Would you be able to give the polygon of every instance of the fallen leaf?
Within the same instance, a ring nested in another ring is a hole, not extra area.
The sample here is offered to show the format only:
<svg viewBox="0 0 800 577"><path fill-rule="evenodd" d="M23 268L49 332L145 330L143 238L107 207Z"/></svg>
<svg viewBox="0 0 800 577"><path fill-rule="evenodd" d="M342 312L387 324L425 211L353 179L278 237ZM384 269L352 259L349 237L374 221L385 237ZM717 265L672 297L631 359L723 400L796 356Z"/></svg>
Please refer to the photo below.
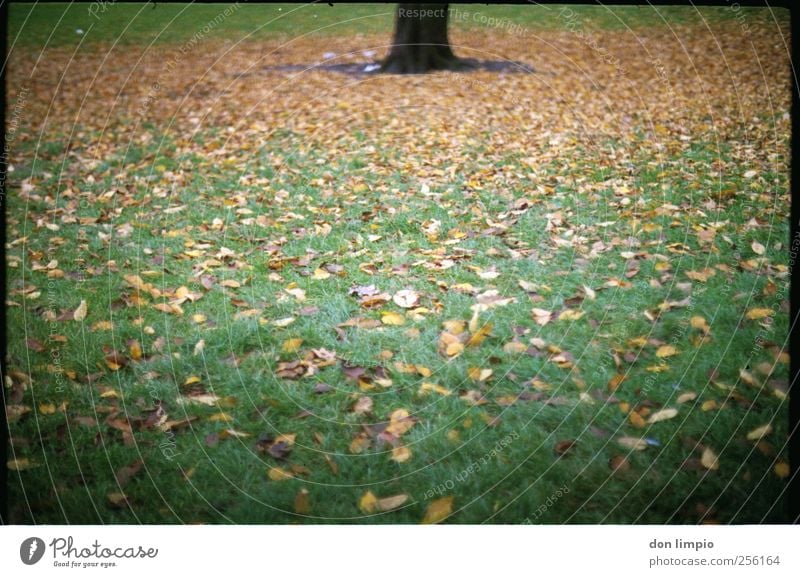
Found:
<svg viewBox="0 0 800 577"><path fill-rule="evenodd" d="M386 325L393 326L401 326L405 324L405 320L403 316L395 312L384 312L381 316L381 322Z"/></svg>
<svg viewBox="0 0 800 577"><path fill-rule="evenodd" d="M359 500L358 506L362 513L366 514L370 514L375 513L378 509L378 501L375 495L371 491L367 491Z"/></svg>
<svg viewBox="0 0 800 577"><path fill-rule="evenodd" d="M396 509L406 503L409 497L405 494L399 494L394 496L378 499L377 504L377 509L382 512L387 512Z"/></svg>
<svg viewBox="0 0 800 577"><path fill-rule="evenodd" d="M719 470L719 461L717 456L711 448L706 447L703 451L701 457L701 464L706 468L710 470Z"/></svg>
<svg viewBox="0 0 800 577"><path fill-rule="evenodd" d="M647 441L641 438L629 437L621 437L617 439L617 440L620 445L626 448L633 450L642 451L646 449L648 445Z"/></svg>
<svg viewBox="0 0 800 577"><path fill-rule="evenodd" d="M747 440L754 441L758 441L772 432L773 428L771 424L767 424L759 427L749 432L746 436Z"/></svg>
<svg viewBox="0 0 800 577"><path fill-rule="evenodd" d="M308 515L310 512L310 495L308 490L302 487L295 497L294 504L294 510L296 514L303 515Z"/></svg>
<svg viewBox="0 0 800 577"><path fill-rule="evenodd" d="M419 295L415 291L406 289L397 292L392 298L393 302L402 308L413 308L417 306L419 302Z"/></svg>
<svg viewBox="0 0 800 577"><path fill-rule="evenodd" d="M365 396L361 396L356 402L350 411L355 414L363 414L368 413L372 410L373 406L373 401L371 397Z"/></svg>
<svg viewBox="0 0 800 577"><path fill-rule="evenodd" d="M671 345L661 345L656 352L656 356L660 358L665 358L673 356L678 353L677 349Z"/></svg>
<svg viewBox="0 0 800 577"><path fill-rule="evenodd" d="M767 308L754 308L746 311L745 317L750 320L757 320L772 316L774 310Z"/></svg>
<svg viewBox="0 0 800 577"><path fill-rule="evenodd" d="M290 479L294 477L294 474L282 468L277 467L269 468L268 475L269 479L273 481L278 482Z"/></svg>
<svg viewBox="0 0 800 577"><path fill-rule="evenodd" d="M398 463L403 463L407 461L411 458L412 454L411 450L404 446L399 447L392 448L392 457L389 459Z"/></svg>
<svg viewBox="0 0 800 577"><path fill-rule="evenodd" d="M673 408L667 408L655 412L651 414L647 420L647 422L651 424L671 419L678 415L678 410Z"/></svg>
<svg viewBox="0 0 800 577"><path fill-rule="evenodd" d="M86 318L88 311L88 306L86 300L81 300L80 304L73 313L73 320L81 322Z"/></svg>
<svg viewBox="0 0 800 577"><path fill-rule="evenodd" d="M430 503L421 522L423 524L436 524L446 519L452 512L453 502L454 496L448 496L436 500Z"/></svg>

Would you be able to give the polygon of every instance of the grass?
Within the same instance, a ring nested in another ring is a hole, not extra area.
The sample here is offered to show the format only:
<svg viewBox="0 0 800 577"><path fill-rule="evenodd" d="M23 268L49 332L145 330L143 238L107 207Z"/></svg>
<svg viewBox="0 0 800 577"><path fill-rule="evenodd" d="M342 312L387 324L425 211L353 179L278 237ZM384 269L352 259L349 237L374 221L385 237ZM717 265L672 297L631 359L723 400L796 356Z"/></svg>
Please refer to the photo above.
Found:
<svg viewBox="0 0 800 577"><path fill-rule="evenodd" d="M773 386L786 375L786 359L779 352L789 328L782 311L769 326L743 317L744 311L775 304L768 282L785 291L786 193L785 158L756 181L733 174L720 184L712 172L713 163L736 164L735 151L697 142L663 164L650 151L643 133L635 177L642 204L628 207L592 154L550 158L537 172L537 182L553 183L551 193L537 198L524 178L500 190L456 171L421 194L423 179L396 168L379 175L361 149L362 134L344 131L349 154L332 158L289 130L273 134L257 150L237 151L248 162L214 162L153 129L151 141L109 154L93 169L62 168L67 152L58 135L20 139L15 175L25 175L11 182L9 213L11 246L9 329L13 390L25 392L14 405L31 409L10 424L15 457L23 470L11 474L12 523L322 523L335 522L418 523L432 499L453 494L455 523L666 523L781 521L782 479L773 472L787 434L784 402ZM14 5L11 24L26 51L45 43L74 44L74 28L83 27L90 42L180 43L187 33L183 23L214 19L218 6L114 5L93 25L83 5ZM470 320L475 297L456 288L467 283L517 299L480 315L494 327L484 343L450 359L436 351L443 320ZM419 292L425 312L399 326L334 329L354 316L380 320L380 309L404 313L394 304L367 311L347 291L370 283L391 294L406 287ZM419 420L401 439L414 455L405 463L390 461L391 447L374 444L358 454L350 448L355 435L402 407ZM351 33L336 10L317 5L278 19L257 34L292 34L313 20L332 34ZM203 298L182 304L183 315L166 314L150 306L164 299L135 300L125 274L137 274L163 291L185 286ZM277 6L244 6L213 33L233 40L280 13ZM340 361L298 381L278 377L279 364L299 359L313 349L335 350ZM658 25L655 13L635 8L581 9L597 26ZM494 155L477 142L459 150L474 165L502 166L508 174L531 174L519 154ZM611 248L588 257L590 244L553 246L547 217L558 211L567 222L558 234L602 239ZM544 8L480 7L487 13L546 28L559 26ZM386 32L392 23L389 7L346 7L363 32ZM364 513L357 504L367 490L381 497L407 493L408 503L389 513ZM259 437L297 434L291 455L282 462L256 450ZM631 424L630 408L678 407L677 418L639 428ZM509 352L504 346L515 338L526 344L535 337L574 356L572 368L553 363L554 349ZM195 419L169 433L141 424L159 404L171 419ZM576 307L584 317L537 325L531 307L554 311ZM527 198L533 203L500 236L486 222L504 222L515 201ZM116 370L106 361L110 348L132 357L136 341L145 355ZM719 471L700 466L698 444L714 448L720 459ZM696 234L712 220L724 223L711 250ZM766 247L761 269L744 267L753 240ZM771 445L748 442L747 432L772 422ZM604 286L634 262L640 269L624 288ZM616 442L623 435L649 439L645 451L628 451ZM186 402L199 387L221 399L214 407ZM691 296L687 305L664 312L655 323L642 313ZM348 380L341 365L364 366L374 382ZM509 404L536 379L543 399ZM118 471L140 459L145 467L120 488ZM84 322L54 319L76 309L83 299L90 307ZM380 152L388 160L404 159L399 142L390 140ZM352 414L353 402L366 395L374 402L370 415ZM664 8L671 22L692 21L695 11ZM479 390L490 402L471 407L458 393ZM223 134L212 126L197 133L196 143L216 142ZM451 257L463 249L469 257L443 269L437 248ZM656 345L675 341L680 354L660 360ZM492 368L493 376L483 384L469 377L471 367ZM454 394L419 394L423 382L437 383ZM134 431L129 437L107 417L131 418ZM343 268L326 279L314 278L314 271L332 263ZM295 467L289 480L270 480L268 470ZM587 284L597 298L564 304ZM710 324L710 343L690 321L697 315ZM429 369L426 376L397 370L397 361ZM689 280L685 272L714 268L706 282ZM619 371L627 378L608 400L608 383ZM202 262L216 283L209 291L200 284ZM301 488L310 494L309 511L296 511ZM624 455L630 468L613 472L608 463ZM538 284L535 299L520 287L519 279ZM561 457L554 448L565 439L577 442ZM485 281L475 274L493 267L501 276ZM286 164L273 169L273 151L285 154ZM298 352L284 350L289 339L303 339ZM719 204L711 217L700 209L711 199ZM441 224L435 240L424 231L435 220ZM303 302L285 291L289 286L305 290ZM579 180L586 189L578 194L565 175ZM40 267L54 260L62 278ZM753 347L759 335L777 346ZM376 384L382 366L391 386ZM702 10L716 18L727 18L728 11ZM747 229L754 216L770 225ZM282 329L274 321L288 317L296 320ZM690 180L680 167L699 166ZM628 235L639 241L636 249L624 246ZM679 404L678 397L690 391L697 397ZM240 288L223 288L226 279L240 282ZM180 168L189 175L175 187Z"/></svg>
<svg viewBox="0 0 800 577"><path fill-rule="evenodd" d="M9 44L27 48L50 46L73 46L82 40L84 44L117 42L121 44L180 43L191 38L198 23L212 22L232 4L150 4L142 3L106 4L105 11L100 3L53 4L40 2L28 4L13 4L10 11ZM689 10L682 7L578 6L483 6L454 4L451 21L456 28L517 27L525 31L562 29L568 17L580 20L583 25L608 30L643 27L729 21L744 17L749 22L768 22L773 15L765 10L745 8L735 11L726 7L700 7ZM325 3L300 5L296 4L240 5L207 33L207 38L231 41L277 37L295 37L298 30L315 36L381 33L388 34L392 28L394 6L387 4L337 4L332 7Z"/></svg>

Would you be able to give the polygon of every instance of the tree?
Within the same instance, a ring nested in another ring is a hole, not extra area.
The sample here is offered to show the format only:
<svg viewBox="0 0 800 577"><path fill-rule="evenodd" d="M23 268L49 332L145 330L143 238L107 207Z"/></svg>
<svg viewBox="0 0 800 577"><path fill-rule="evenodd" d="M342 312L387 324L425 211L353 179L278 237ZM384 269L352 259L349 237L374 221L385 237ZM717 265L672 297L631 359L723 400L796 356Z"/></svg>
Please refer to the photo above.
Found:
<svg viewBox="0 0 800 577"><path fill-rule="evenodd" d="M381 72L401 74L417 74L437 70L458 70L471 67L469 63L456 57L450 46L447 33L449 12L447 4L419 4L401 3L397 5L393 44L389 54L381 65Z"/></svg>

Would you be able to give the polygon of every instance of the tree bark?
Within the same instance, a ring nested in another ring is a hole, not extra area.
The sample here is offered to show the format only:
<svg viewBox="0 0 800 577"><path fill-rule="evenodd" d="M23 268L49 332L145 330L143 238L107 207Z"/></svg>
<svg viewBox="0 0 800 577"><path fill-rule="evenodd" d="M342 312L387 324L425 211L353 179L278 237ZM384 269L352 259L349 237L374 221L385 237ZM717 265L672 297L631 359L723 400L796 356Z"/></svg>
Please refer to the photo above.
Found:
<svg viewBox="0 0 800 577"><path fill-rule="evenodd" d="M393 44L389 54L380 67L382 72L401 74L417 74L437 70L457 70L467 68L468 64L455 56L450 46L447 33L448 21L448 4L417 4L401 3L397 6Z"/></svg>

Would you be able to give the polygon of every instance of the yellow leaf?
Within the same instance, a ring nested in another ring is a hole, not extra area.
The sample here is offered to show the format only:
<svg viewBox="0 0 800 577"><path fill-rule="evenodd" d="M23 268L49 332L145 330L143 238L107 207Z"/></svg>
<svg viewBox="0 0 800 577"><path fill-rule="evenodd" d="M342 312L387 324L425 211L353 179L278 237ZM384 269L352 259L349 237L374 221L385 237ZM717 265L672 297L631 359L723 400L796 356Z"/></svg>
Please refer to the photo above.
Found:
<svg viewBox="0 0 800 577"><path fill-rule="evenodd" d="M766 424L755 429L749 432L746 436L747 440L754 441L758 441L772 432L773 428L771 424Z"/></svg>
<svg viewBox="0 0 800 577"><path fill-rule="evenodd" d="M558 319L559 321L564 320L579 320L584 314L584 312L572 309L566 309L559 314Z"/></svg>
<svg viewBox="0 0 800 577"><path fill-rule="evenodd" d="M428 393L432 391L445 396L449 396L453 392L438 384L423 382L419 390L419 394L423 395Z"/></svg>
<svg viewBox="0 0 800 577"><path fill-rule="evenodd" d="M676 355L678 351L674 346L670 345L663 345L658 348L656 352L656 356L660 358L665 358L670 357Z"/></svg>
<svg viewBox="0 0 800 577"><path fill-rule="evenodd" d="M443 326L446 332L453 335L457 335L462 334L466 327L466 323L464 321L456 320L443 321Z"/></svg>
<svg viewBox="0 0 800 577"><path fill-rule="evenodd" d="M697 394L694 392L687 392L680 395L679 395L677 399L677 403L682 404L693 400L697 398Z"/></svg>
<svg viewBox="0 0 800 577"><path fill-rule="evenodd" d="M242 285L237 281L232 279L227 279L220 282L220 285L227 288L238 288Z"/></svg>
<svg viewBox="0 0 800 577"><path fill-rule="evenodd" d="M690 324L693 328L701 330L705 332L709 332L710 328L706 320L701 316L692 316L690 320Z"/></svg>
<svg viewBox="0 0 800 577"><path fill-rule="evenodd" d="M468 367L468 374L471 379L478 382L483 382L487 380L493 374L493 370L488 368L484 369L477 367Z"/></svg>
<svg viewBox="0 0 800 577"><path fill-rule="evenodd" d="M273 481L280 482L294 477L293 473L282 468L275 467L268 470L268 477Z"/></svg>
<svg viewBox="0 0 800 577"><path fill-rule="evenodd" d="M48 415L55 414L56 408L54 404L50 403L45 404L44 402L39 405L39 413L41 414Z"/></svg>
<svg viewBox="0 0 800 577"><path fill-rule="evenodd" d="M349 449L351 453L358 454L362 452L369 447L371 442L369 437L365 434L361 433L354 438L349 445Z"/></svg>
<svg viewBox="0 0 800 577"><path fill-rule="evenodd" d="M129 354L132 360L142 360L143 354L141 344L136 340L130 342L129 347Z"/></svg>
<svg viewBox="0 0 800 577"><path fill-rule="evenodd" d="M455 342L448 345L445 350L447 356L453 357L458 355L463 352L464 348L463 344L459 342Z"/></svg>
<svg viewBox="0 0 800 577"><path fill-rule="evenodd" d="M776 475L781 479L787 478L790 474L790 467L788 463L784 461L779 461L781 462L776 463L774 467L774 471Z"/></svg>
<svg viewBox="0 0 800 577"><path fill-rule="evenodd" d="M622 382L626 379L626 375L620 373L616 373L610 380L607 386L609 392L615 392L619 387Z"/></svg>
<svg viewBox="0 0 800 577"><path fill-rule="evenodd" d="M367 491L359 500L358 506L362 513L367 514L372 514L378 510L378 501L374 494L370 491Z"/></svg>
<svg viewBox="0 0 800 577"><path fill-rule="evenodd" d="M410 416L408 411L404 409L396 409L390 416L390 422L385 431L398 437L403 435L414 426L415 422Z"/></svg>
<svg viewBox="0 0 800 577"><path fill-rule="evenodd" d="M307 515L310 511L310 500L309 491L303 487L297 494L295 498L294 505L295 513L302 515Z"/></svg>
<svg viewBox="0 0 800 577"><path fill-rule="evenodd" d="M745 315L747 319L752 320L757 320L765 318L770 316L773 314L773 310L768 308L754 308L747 311Z"/></svg>
<svg viewBox="0 0 800 577"><path fill-rule="evenodd" d="M297 351L301 346L303 342L303 339L297 338L293 338L285 341L282 345L282 351L285 353L292 353Z"/></svg>
<svg viewBox="0 0 800 577"><path fill-rule="evenodd" d="M80 322L86 319L88 311L88 306L86 300L81 300L80 304L73 313L73 319Z"/></svg>
<svg viewBox="0 0 800 577"><path fill-rule="evenodd" d="M193 376L190 376L185 380L184 385L186 386L194 384L201 382L201 377L195 375L191 375Z"/></svg>
<svg viewBox="0 0 800 577"><path fill-rule="evenodd" d="M229 414L222 412L218 412L220 413L216 413L208 418L209 421L221 421L228 422L233 421L233 417Z"/></svg>
<svg viewBox="0 0 800 577"><path fill-rule="evenodd" d="M386 325L395 326L401 326L405 324L405 320L403 316L395 312L384 312L381 317L381 322Z"/></svg>
<svg viewBox="0 0 800 577"><path fill-rule="evenodd" d="M466 344L469 347L474 347L480 345L490 333L493 327L492 323L486 323L477 331L472 334Z"/></svg>
<svg viewBox="0 0 800 577"><path fill-rule="evenodd" d="M710 448L706 447L703 452L701 456L701 464L706 468L710 470L719 470L719 463L717 455Z"/></svg>
<svg viewBox="0 0 800 577"><path fill-rule="evenodd" d="M421 524L436 524L446 519L452 513L453 499L452 495L447 497L444 497L431 502L427 509Z"/></svg>
<svg viewBox="0 0 800 577"><path fill-rule="evenodd" d="M647 422L651 424L671 419L678 415L678 410L673 408L666 408L651 414L648 419Z"/></svg>
<svg viewBox="0 0 800 577"><path fill-rule="evenodd" d="M392 457L389 459L398 463L402 463L407 461L411 458L412 454L411 450L406 447L402 446L400 447L396 447L392 449Z"/></svg>
<svg viewBox="0 0 800 577"><path fill-rule="evenodd" d="M643 428L646 424L644 419L637 411L632 411L629 415L629 420L632 425L637 428Z"/></svg>
<svg viewBox="0 0 800 577"><path fill-rule="evenodd" d="M91 331L104 331L113 329L113 324L109 321L100 321L93 323L91 327Z"/></svg>
<svg viewBox="0 0 800 577"><path fill-rule="evenodd" d="M701 406L701 410L704 412L707 412L715 409L718 408L718 404L715 400L711 399L711 400L704 401Z"/></svg>
<svg viewBox="0 0 800 577"><path fill-rule="evenodd" d="M313 277L316 280L325 280L330 278L331 274L327 271L323 269L318 268L314 270Z"/></svg>
<svg viewBox="0 0 800 577"><path fill-rule="evenodd" d="M27 458L18 458L7 461L7 466L9 470L20 471L28 470L29 469L40 466L39 464L34 462Z"/></svg>
<svg viewBox="0 0 800 577"><path fill-rule="evenodd" d="M765 253L765 249L764 245L754 240L751 244L751 248L755 254L759 255L763 255Z"/></svg>
<svg viewBox="0 0 800 577"><path fill-rule="evenodd" d="M273 323L276 327L283 328L288 326L294 322L296 318L292 317L288 317L284 318L273 321Z"/></svg>

